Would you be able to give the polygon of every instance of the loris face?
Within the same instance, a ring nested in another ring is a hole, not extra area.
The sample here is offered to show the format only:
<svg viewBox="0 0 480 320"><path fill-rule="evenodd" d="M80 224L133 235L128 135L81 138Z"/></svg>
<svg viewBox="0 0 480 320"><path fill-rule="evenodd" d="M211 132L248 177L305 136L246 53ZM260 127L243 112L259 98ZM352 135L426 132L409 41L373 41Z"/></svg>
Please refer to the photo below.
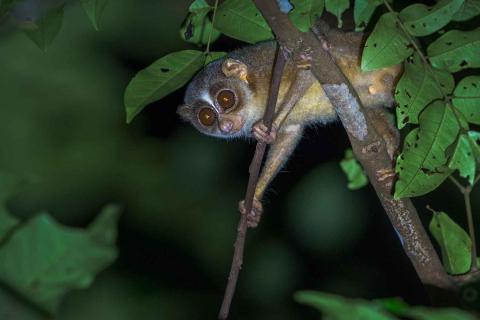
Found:
<svg viewBox="0 0 480 320"><path fill-rule="evenodd" d="M208 135L224 138L232 138L242 136L249 136L255 117L247 113L252 109L247 107L252 98L253 94L248 82L246 65L237 60L229 59L215 61L206 66L191 82L187 88L185 96L185 104L178 107L177 112L183 119L190 122L201 132Z"/></svg>

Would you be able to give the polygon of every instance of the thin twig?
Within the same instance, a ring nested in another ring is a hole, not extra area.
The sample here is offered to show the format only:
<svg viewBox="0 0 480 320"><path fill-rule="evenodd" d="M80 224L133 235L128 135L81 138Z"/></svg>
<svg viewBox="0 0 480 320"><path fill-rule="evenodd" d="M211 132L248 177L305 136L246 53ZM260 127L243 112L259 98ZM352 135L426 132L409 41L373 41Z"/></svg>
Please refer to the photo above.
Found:
<svg viewBox="0 0 480 320"><path fill-rule="evenodd" d="M234 253L230 272L227 285L218 318L221 320L227 319L231 303L236 287L239 274L243 261L243 256L247 227L247 215L252 209L253 200L262 161L266 148L266 144L262 142L257 142L255 153L249 168L249 179L245 199L245 204L246 214L241 215L237 231L237 237L234 246ZM270 132L272 126L273 118L283 71L286 61L286 55L282 47L278 46L276 56L269 95L265 112L263 119L264 124L268 127L268 132Z"/></svg>
<svg viewBox="0 0 480 320"><path fill-rule="evenodd" d="M465 189L465 188L456 178L451 175L450 174L449 179L452 181L462 194L464 193Z"/></svg>

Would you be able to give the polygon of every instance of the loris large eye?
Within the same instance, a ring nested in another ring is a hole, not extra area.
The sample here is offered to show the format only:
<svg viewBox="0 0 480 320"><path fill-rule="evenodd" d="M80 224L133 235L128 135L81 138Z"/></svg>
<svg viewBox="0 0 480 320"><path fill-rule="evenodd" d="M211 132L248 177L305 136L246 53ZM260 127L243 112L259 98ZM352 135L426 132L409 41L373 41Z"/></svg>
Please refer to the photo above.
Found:
<svg viewBox="0 0 480 320"><path fill-rule="evenodd" d="M216 113L210 108L203 108L199 111L198 116L198 118L201 124L205 126L212 126L214 123L216 119Z"/></svg>
<svg viewBox="0 0 480 320"><path fill-rule="evenodd" d="M223 90L218 93L217 97L217 101L218 105L224 109L228 109L232 108L235 104L236 102L236 98L234 93L230 90Z"/></svg>

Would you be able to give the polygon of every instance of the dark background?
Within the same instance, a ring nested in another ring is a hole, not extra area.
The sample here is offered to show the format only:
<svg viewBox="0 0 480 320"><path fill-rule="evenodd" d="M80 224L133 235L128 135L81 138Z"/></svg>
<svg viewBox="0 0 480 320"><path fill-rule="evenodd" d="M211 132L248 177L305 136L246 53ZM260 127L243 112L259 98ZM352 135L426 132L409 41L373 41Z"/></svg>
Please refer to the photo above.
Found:
<svg viewBox="0 0 480 320"><path fill-rule="evenodd" d="M107 6L99 33L94 31L81 7L75 3L66 6L62 31L47 52L40 51L23 33L16 31L14 22L0 24L0 97L1 137L0 169L21 176L26 181L20 193L8 202L11 209L18 217L27 218L44 209L64 224L81 227L86 225L106 203L115 202L125 207L119 226L119 259L100 275L90 289L71 293L63 303L57 319L67 320L86 319L144 320L157 319L214 319L220 304L230 264L238 217L237 204L243 197L248 176L247 169L254 150L254 142L220 140L204 136L178 118L174 110L182 101L183 89L147 107L130 125L126 125L123 104L123 91L133 75L167 53L191 47L180 39L178 31L191 1L115 0ZM424 291L372 189L368 187L358 191L347 191L347 182L338 165L349 142L338 122L329 125L309 128L294 155L270 188L265 201L265 213L260 227L248 233L245 261L233 307L233 319L313 319L319 317L318 313L295 303L291 296L296 290L311 289L340 294L350 297L375 298L401 296L410 304L428 304ZM447 182L426 198L415 199L420 216L427 224L431 216L425 205L445 211L465 227L462 195ZM226 51L244 45L222 36L212 49ZM19 320L39 318L20 303L17 307ZM480 207L478 189L472 196L475 213ZM15 14L19 21L29 14L27 7ZM17 303L4 295L3 305Z"/></svg>

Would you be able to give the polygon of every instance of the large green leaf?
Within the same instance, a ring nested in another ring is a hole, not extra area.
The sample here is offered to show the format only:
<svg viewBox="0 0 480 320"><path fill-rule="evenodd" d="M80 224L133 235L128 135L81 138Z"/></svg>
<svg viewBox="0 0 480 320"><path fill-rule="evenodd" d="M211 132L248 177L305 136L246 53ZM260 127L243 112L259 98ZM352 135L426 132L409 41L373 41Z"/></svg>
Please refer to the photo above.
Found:
<svg viewBox="0 0 480 320"><path fill-rule="evenodd" d="M321 16L323 12L324 8L324 0L290 0L290 2L293 6L293 9L287 14L292 22L300 31L305 32L309 30L314 24L317 18Z"/></svg>
<svg viewBox="0 0 480 320"><path fill-rule="evenodd" d="M434 213L429 225L429 229L439 245L441 249L443 263L447 272L451 274L461 274L469 271L471 264L471 249L472 243L467 233L458 225L444 212L434 212Z"/></svg>
<svg viewBox="0 0 480 320"><path fill-rule="evenodd" d="M340 165L345 174L347 175L348 183L347 187L351 190L356 190L362 188L368 184L368 179L363 170L363 169L359 163L354 157L353 152L350 148L345 153L344 159L340 163Z"/></svg>
<svg viewBox="0 0 480 320"><path fill-rule="evenodd" d="M92 282L96 274L114 261L117 255L114 243L116 239L116 227L119 211L117 207L107 207L91 225L86 230L64 227L53 220L48 214L42 213L37 215L19 228L0 249L0 280L28 300L49 312L53 312L57 307L62 297L70 290L88 287Z"/></svg>
<svg viewBox="0 0 480 320"><path fill-rule="evenodd" d="M414 54L412 58L407 59L404 72L396 87L395 95L395 99L398 104L396 109L397 119L397 126L401 129L408 123L418 123L418 117L421 111L431 102L436 99L440 99L445 95L451 93L454 87L454 80L452 75L447 72L439 70L433 70L423 63L423 62L417 54Z"/></svg>
<svg viewBox="0 0 480 320"><path fill-rule="evenodd" d="M453 17L452 20L457 21L465 21L470 19L480 14L480 0L465 0L463 4Z"/></svg>
<svg viewBox="0 0 480 320"><path fill-rule="evenodd" d="M368 38L362 55L361 68L364 71L369 71L398 64L413 53L413 49L408 45L410 44L408 39L397 23L397 13L386 13L380 17L372 33Z"/></svg>
<svg viewBox="0 0 480 320"><path fill-rule="evenodd" d="M60 31L62 25L63 19L64 6L63 4L59 6L49 10L38 20L34 22L23 24L22 27L26 34L41 50L46 51Z"/></svg>
<svg viewBox="0 0 480 320"><path fill-rule="evenodd" d="M427 51L432 65L437 68L447 70L451 72L455 72L463 69L480 67L480 28L470 31L465 31L453 30L449 31L440 37L428 46Z"/></svg>
<svg viewBox="0 0 480 320"><path fill-rule="evenodd" d="M381 0L356 0L354 4L354 18L356 29L356 31L362 31L366 27L372 16L377 7L383 3Z"/></svg>
<svg viewBox="0 0 480 320"><path fill-rule="evenodd" d="M272 31L256 7L251 0L227 0L218 7L214 27L226 35L236 39L250 43L254 43L266 40L273 39Z"/></svg>
<svg viewBox="0 0 480 320"><path fill-rule="evenodd" d="M181 87L190 80L195 73L204 65L206 58L204 52L193 50L185 50L168 54L161 58L145 69L140 71L130 82L126 88L124 100L128 122L132 121L135 116L148 104L160 99Z"/></svg>
<svg viewBox="0 0 480 320"><path fill-rule="evenodd" d="M99 29L99 22L106 6L108 2L108 0L80 0L80 1L90 20L94 28L97 30Z"/></svg>
<svg viewBox="0 0 480 320"><path fill-rule="evenodd" d="M189 10L190 13L180 28L180 36L184 41L198 45L203 45L207 44L209 40L213 42L220 36L220 32L214 28L210 19L207 15L212 8L205 0L196 0L190 5Z"/></svg>
<svg viewBox="0 0 480 320"><path fill-rule="evenodd" d="M325 0L325 10L329 12L336 16L337 18L338 23L337 24L338 28L342 28L343 24L342 15L350 6L350 1L348 0Z"/></svg>
<svg viewBox="0 0 480 320"><path fill-rule="evenodd" d="M440 29L449 23L453 16L463 4L465 0L440 0L432 8L420 3L413 4L403 9L399 14L400 18L409 32L411 34L415 36L426 36Z"/></svg>
<svg viewBox="0 0 480 320"><path fill-rule="evenodd" d="M380 309L377 304L368 301L357 299L358 300L348 299L337 295L312 291L302 291L295 293L294 298L297 302L308 305L317 309L323 313L325 319L346 320L358 319L379 320L393 320L397 318Z"/></svg>
<svg viewBox="0 0 480 320"><path fill-rule="evenodd" d="M446 152L447 148L455 142L459 132L460 128L454 113L451 107L447 107L443 101L435 101L426 108L421 114L419 119L420 127L411 131L406 138L402 154L398 157L396 169L399 176L395 189L395 199L406 197L419 196L429 192L436 188L452 172L447 166L447 157Z"/></svg>
<svg viewBox="0 0 480 320"><path fill-rule="evenodd" d="M455 107L462 112L462 113L469 122L476 124L480 124L480 76L467 76L460 81L457 85L454 91L454 98L452 102Z"/></svg>
<svg viewBox="0 0 480 320"><path fill-rule="evenodd" d="M475 178L476 170L476 160L471 139L467 134L461 134L459 138L453 154L451 159L448 165L450 169L454 170L458 170L461 176L467 179L472 186Z"/></svg>

